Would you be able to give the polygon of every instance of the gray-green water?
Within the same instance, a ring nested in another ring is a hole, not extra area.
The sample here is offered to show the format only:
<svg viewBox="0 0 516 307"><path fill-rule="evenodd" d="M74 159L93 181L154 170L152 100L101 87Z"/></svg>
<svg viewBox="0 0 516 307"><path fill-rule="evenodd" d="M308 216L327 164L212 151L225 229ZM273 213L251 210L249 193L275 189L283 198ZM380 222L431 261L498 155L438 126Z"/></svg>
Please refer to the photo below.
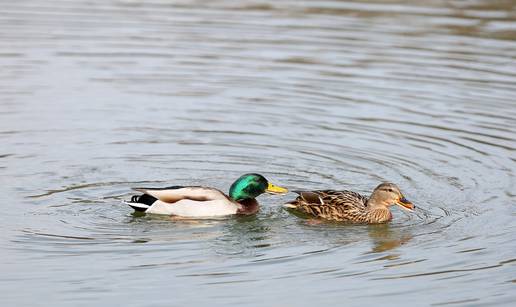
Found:
<svg viewBox="0 0 516 307"><path fill-rule="evenodd" d="M49 1L0 1L0 189L2 212L0 227L0 305L5 306L112 306L257 305L280 306L345 305L509 305L516 301L516 189L516 2L508 0L428 1L379 0L374 1L108 1ZM291 216L279 204L294 196L261 196L262 211L253 217L183 222L166 218L136 217L120 201L129 197L131 185L207 184L226 190L234 179L245 172L260 172L273 181L292 188L347 188L367 193L382 180L394 181L419 208L415 215L393 209L394 219L388 226L360 226L317 224Z"/></svg>

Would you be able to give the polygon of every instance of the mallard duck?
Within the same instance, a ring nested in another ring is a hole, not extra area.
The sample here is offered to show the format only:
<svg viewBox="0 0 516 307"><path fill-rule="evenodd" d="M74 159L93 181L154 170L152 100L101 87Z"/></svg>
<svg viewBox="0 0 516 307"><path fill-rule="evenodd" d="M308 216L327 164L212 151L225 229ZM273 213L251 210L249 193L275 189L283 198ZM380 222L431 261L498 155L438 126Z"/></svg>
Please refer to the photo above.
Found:
<svg viewBox="0 0 516 307"><path fill-rule="evenodd" d="M346 190L342 191L327 190L309 191L293 191L300 195L294 200L283 206L311 216L333 221L343 221L357 223L366 223L370 224L383 223L390 221L392 217L389 207L393 205L397 205L406 210L413 211L415 207L411 202L406 199L395 184L387 182L377 186L372 193L369 198L358 193Z"/></svg>
<svg viewBox="0 0 516 307"><path fill-rule="evenodd" d="M258 210L258 202L254 199L262 193L281 194L288 193L288 190L270 183L265 177L259 174L245 174L236 180L231 186L229 190L229 196L217 189L208 187L198 186L172 186L164 188L135 188L133 189L144 194L138 195L134 195L127 204L137 211L154 214L171 215L185 217L209 217L222 216L236 214L255 214Z"/></svg>

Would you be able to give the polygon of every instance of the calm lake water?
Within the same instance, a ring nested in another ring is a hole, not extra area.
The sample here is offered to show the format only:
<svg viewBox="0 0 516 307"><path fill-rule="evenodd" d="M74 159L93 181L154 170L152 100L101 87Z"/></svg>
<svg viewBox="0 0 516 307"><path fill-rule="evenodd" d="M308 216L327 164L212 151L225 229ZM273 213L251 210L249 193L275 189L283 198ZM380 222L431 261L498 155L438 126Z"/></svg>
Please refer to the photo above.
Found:
<svg viewBox="0 0 516 307"><path fill-rule="evenodd" d="M293 306L334 305L509 305L516 301L516 1L506 0L264 1L66 0L28 1L0 2L0 193L2 197L0 302L1 306L62 306L121 305L126 306L243 305ZM234 179L246 172L260 172L272 181L294 189L353 189L368 194L381 180L395 181L419 208L413 215L393 208L394 219L389 225L369 226L314 223L291 215L279 206L295 195L259 197L263 209L256 216L210 220L177 221L167 217L136 216L120 201L131 196L130 186L209 185L226 191Z"/></svg>

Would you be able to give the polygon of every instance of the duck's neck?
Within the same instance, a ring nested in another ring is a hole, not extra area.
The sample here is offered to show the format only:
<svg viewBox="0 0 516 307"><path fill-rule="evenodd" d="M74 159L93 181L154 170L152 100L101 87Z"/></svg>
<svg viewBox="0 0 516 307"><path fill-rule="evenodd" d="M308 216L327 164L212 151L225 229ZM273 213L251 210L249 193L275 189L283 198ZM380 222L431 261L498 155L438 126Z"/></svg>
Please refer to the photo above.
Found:
<svg viewBox="0 0 516 307"><path fill-rule="evenodd" d="M240 200L237 202L240 206L241 207L237 210L237 214L249 215L254 214L258 211L259 207L259 205L255 198L251 199L248 199Z"/></svg>
<svg viewBox="0 0 516 307"><path fill-rule="evenodd" d="M389 209L385 204L376 202L374 198L371 198L367 203L367 216L370 224L371 223L382 223L390 221L392 219L392 215Z"/></svg>

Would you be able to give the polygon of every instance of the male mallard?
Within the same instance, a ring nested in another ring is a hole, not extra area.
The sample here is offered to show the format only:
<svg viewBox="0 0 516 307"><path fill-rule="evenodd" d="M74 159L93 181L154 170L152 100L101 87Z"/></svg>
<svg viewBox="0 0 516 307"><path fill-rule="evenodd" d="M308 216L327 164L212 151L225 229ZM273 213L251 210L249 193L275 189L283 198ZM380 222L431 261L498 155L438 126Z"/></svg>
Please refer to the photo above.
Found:
<svg viewBox="0 0 516 307"><path fill-rule="evenodd" d="M135 188L134 190L144 193L141 195L136 195L132 197L130 202L125 202L130 206L137 211L155 214L159 214L172 215L184 217L210 217L237 214L255 214L258 210L258 203L254 198L265 192L273 194L283 194L288 192L287 189L274 185L266 180L262 175L256 174L245 174L239 178L231 185L228 196L218 189L208 187L194 186L175 186L164 188Z"/></svg>
<svg viewBox="0 0 516 307"><path fill-rule="evenodd" d="M392 215L389 209L390 206L395 204L412 212L415 207L411 202L406 199L395 184L391 183L383 183L376 187L369 198L352 191L339 191L329 190L305 191L295 192L300 195L294 200L284 205L287 208L291 208L303 213L320 218L333 221L344 221L356 223L366 223L371 224L388 222L392 219Z"/></svg>

